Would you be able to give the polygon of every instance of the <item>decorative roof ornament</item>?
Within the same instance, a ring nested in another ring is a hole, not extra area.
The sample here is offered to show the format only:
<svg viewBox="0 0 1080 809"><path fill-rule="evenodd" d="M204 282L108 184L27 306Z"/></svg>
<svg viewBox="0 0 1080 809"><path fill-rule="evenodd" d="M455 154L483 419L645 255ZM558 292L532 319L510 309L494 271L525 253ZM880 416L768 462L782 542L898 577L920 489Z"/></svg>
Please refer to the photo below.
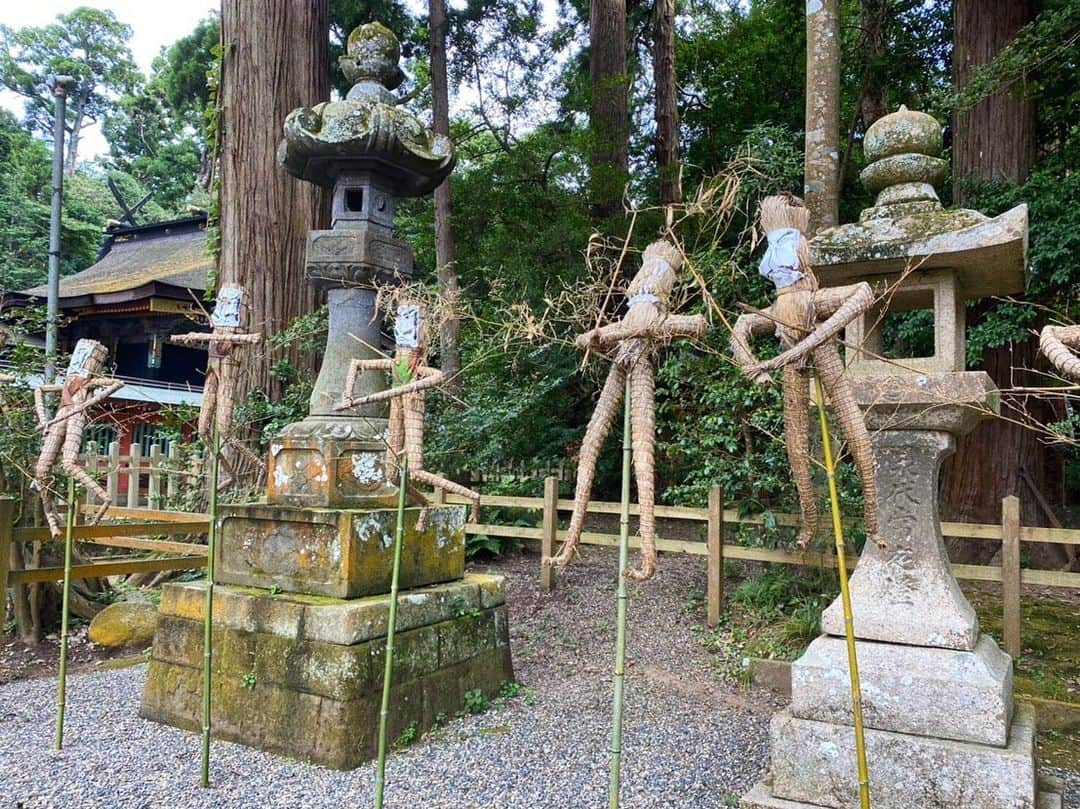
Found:
<svg viewBox="0 0 1080 809"><path fill-rule="evenodd" d="M292 110L284 124L284 139L278 149L278 160L292 176L331 188L342 173L368 171L374 175L382 175L392 184L395 195L405 197L426 195L438 187L453 168L455 161L453 145L448 137L434 132L412 114L399 105L400 101L392 92L405 78L399 66L400 45L396 36L382 24L374 22L357 27L348 38L347 53L338 59L342 70L353 86L344 100L324 102L311 107Z"/></svg>

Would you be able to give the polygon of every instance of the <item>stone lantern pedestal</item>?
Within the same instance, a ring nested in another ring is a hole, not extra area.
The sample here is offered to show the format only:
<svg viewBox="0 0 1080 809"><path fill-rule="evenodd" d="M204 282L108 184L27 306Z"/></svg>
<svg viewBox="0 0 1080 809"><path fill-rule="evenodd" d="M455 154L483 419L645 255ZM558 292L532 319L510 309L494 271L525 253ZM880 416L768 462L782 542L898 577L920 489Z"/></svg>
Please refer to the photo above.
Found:
<svg viewBox="0 0 1080 809"><path fill-rule="evenodd" d="M353 30L340 65L354 85L345 99L293 111L286 120L278 159L293 176L333 189L332 228L309 233L306 258L308 282L328 292L329 334L307 419L287 427L271 444L266 502L221 507L215 569L213 676L213 731L216 736L337 768L351 768L374 756L383 673L398 488L385 474L386 403L340 410L350 359L379 357L380 335L375 286L408 280L412 270L412 247L392 236L396 197L428 195L447 177L454 165L452 144L398 106L392 91L402 80L398 40L379 23ZM462 707L465 692L479 689L493 696L513 675L503 577L464 575L464 506L429 506L421 528L419 507L406 509L389 735L392 740L411 725L421 731ZM194 731L201 723L205 582L166 585L140 715ZM355 392L361 395L385 389L384 373L362 373Z"/></svg>
<svg viewBox="0 0 1080 809"><path fill-rule="evenodd" d="M815 269L824 285L870 280L883 298L878 310L849 327L846 340L855 396L865 411L874 449L883 548L868 542L849 582L862 693L871 800L874 809L1058 809L1063 786L1054 779L1040 778L1036 768L1034 711L1013 701L1012 660L979 627L976 615L957 584L945 551L938 510L938 475L942 461L955 450L955 440L998 411L998 391L986 373L964 371L964 300L1023 291L1027 225L1023 206L992 220L974 211L943 211L931 184L943 175L938 124L929 116L903 110L878 121L867 134L866 153L874 161L863 174L879 201L855 223L824 231L810 242ZM838 599L822 615L822 634L792 666L792 705L771 720L771 775L741 799L743 809L858 808L859 798L851 698L842 608ZM889 348L875 332L894 305L901 310L925 308L934 311L934 350L930 356L885 358Z"/></svg>

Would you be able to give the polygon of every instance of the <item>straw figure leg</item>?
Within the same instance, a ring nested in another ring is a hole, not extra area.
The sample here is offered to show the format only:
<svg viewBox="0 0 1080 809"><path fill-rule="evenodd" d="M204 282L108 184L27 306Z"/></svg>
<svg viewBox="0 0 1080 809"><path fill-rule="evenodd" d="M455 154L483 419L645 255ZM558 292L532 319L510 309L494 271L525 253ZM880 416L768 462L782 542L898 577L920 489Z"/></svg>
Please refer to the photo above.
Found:
<svg viewBox="0 0 1080 809"><path fill-rule="evenodd" d="M611 368L587 428L580 452L575 493L575 501L567 536L558 553L549 562L558 566L564 566L574 557L583 527L595 472L595 468L603 442L610 428L624 392L626 380L626 368L616 362Z"/></svg>
<svg viewBox="0 0 1080 809"><path fill-rule="evenodd" d="M395 397L390 400L387 434L387 449L385 457L385 471L388 482L397 483L399 474L399 454L403 452L405 445L404 405L401 397ZM409 470L415 474L415 470Z"/></svg>
<svg viewBox="0 0 1080 809"><path fill-rule="evenodd" d="M53 468L64 444L68 421L56 422L48 431L44 440L43 446L35 467L34 484L39 492L44 514L52 537L59 537L61 533L53 491L55 480Z"/></svg>
<svg viewBox="0 0 1080 809"><path fill-rule="evenodd" d="M1074 351L1080 350L1080 325L1068 326L1057 326L1049 325L1044 327L1040 335L1040 348L1042 352L1060 373L1069 378L1080 380L1080 356L1075 355Z"/></svg>
<svg viewBox="0 0 1080 809"><path fill-rule="evenodd" d="M655 424L655 384L652 357L644 353L630 368L629 383L631 411L632 454L639 507L639 531L641 539L641 567L627 571L627 575L634 580L643 581L652 577L656 571L657 563L654 504L655 499L654 464Z"/></svg>
<svg viewBox="0 0 1080 809"><path fill-rule="evenodd" d="M806 548L818 531L818 517L816 495L813 484L809 446L808 375L805 370L788 365L783 368L783 406L786 448L797 490L801 517L797 543L800 548Z"/></svg>
<svg viewBox="0 0 1080 809"><path fill-rule="evenodd" d="M216 366L212 363L207 370L204 380L202 405L200 409L197 428L198 434L208 448L211 448L213 425L215 420L218 388L218 374Z"/></svg>
<svg viewBox="0 0 1080 809"><path fill-rule="evenodd" d="M111 501L108 492L93 479L77 462L87 418L85 412L74 415L68 419L61 459L61 466L66 473L72 477L88 491L96 496L100 504L99 508L90 521L90 524L97 524L111 505Z"/></svg>
<svg viewBox="0 0 1080 809"><path fill-rule="evenodd" d="M863 414L856 402L851 386L835 343L828 343L814 350L813 357L814 367L829 397L835 416L847 443L847 448L861 480L864 500L864 520L867 537L883 547L878 521L876 480L872 445Z"/></svg>

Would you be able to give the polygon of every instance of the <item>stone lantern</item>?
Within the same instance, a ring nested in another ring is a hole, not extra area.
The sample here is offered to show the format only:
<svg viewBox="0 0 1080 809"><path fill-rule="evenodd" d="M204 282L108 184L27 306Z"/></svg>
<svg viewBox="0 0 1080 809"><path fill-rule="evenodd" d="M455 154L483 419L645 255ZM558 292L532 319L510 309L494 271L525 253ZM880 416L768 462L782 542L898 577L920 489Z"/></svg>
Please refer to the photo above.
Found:
<svg viewBox="0 0 1080 809"><path fill-rule="evenodd" d="M900 809L962 806L966 809L1048 809L1061 806L1061 783L1038 776L1034 755L1035 725L1032 707L1013 703L1011 659L980 628L974 611L961 592L946 554L938 511L938 475L942 460L954 451L956 438L998 412L999 393L987 373L965 371L965 301L974 298L1023 292L1026 266L1027 210L1023 204L993 219L971 210L944 210L933 187L947 174L937 120L903 108L870 126L863 146L870 161L861 179L878 198L857 222L825 230L811 241L812 264L823 286L866 280L875 286L880 305L848 328L845 341L855 395L866 415L874 446L883 547L868 542L850 580L858 662L860 669L872 804L877 809ZM857 809L859 803L852 713L842 609L838 598L822 615L822 634L792 666L792 704L773 718L770 729L771 775L741 799L744 809L819 807ZM934 334L918 357L893 350L883 335L894 312L931 310Z"/></svg>
<svg viewBox="0 0 1080 809"><path fill-rule="evenodd" d="M345 99L294 110L286 119L278 158L285 169L300 179L333 189L332 228L308 234L306 261L309 282L327 291L330 318L328 338L307 419L286 427L270 446L268 494L264 502L221 507L215 571L213 674L215 736L337 768L353 768L375 755L389 606L398 489L384 475L386 404L337 411L351 358L378 356L380 337L375 285L401 282L412 274L412 249L392 235L395 199L431 193L447 176L455 164L451 143L398 105L392 91L402 80L398 39L384 26L373 22L353 30L340 66L354 84ZM391 739L410 727L422 730L462 708L465 692L479 689L492 696L513 677L503 577L464 573L464 506L442 506L406 508L389 731ZM141 711L144 717L189 729L199 726L206 582L166 584ZM386 387L383 373L363 374L356 393L371 393Z"/></svg>

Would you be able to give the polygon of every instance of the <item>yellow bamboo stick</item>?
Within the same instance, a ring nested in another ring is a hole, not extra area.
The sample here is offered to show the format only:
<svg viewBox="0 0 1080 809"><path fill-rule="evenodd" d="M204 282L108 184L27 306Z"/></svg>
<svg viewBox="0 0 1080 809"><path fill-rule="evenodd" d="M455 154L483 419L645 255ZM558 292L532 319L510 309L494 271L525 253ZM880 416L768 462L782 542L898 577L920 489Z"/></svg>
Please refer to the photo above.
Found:
<svg viewBox="0 0 1080 809"><path fill-rule="evenodd" d="M825 409L825 394L820 379L814 375L818 398L818 409L823 441L825 464L827 475L841 592L852 698L860 803L861 809L870 809L869 780L865 744L860 681L857 660L850 593L848 585L845 545L830 437Z"/></svg>

